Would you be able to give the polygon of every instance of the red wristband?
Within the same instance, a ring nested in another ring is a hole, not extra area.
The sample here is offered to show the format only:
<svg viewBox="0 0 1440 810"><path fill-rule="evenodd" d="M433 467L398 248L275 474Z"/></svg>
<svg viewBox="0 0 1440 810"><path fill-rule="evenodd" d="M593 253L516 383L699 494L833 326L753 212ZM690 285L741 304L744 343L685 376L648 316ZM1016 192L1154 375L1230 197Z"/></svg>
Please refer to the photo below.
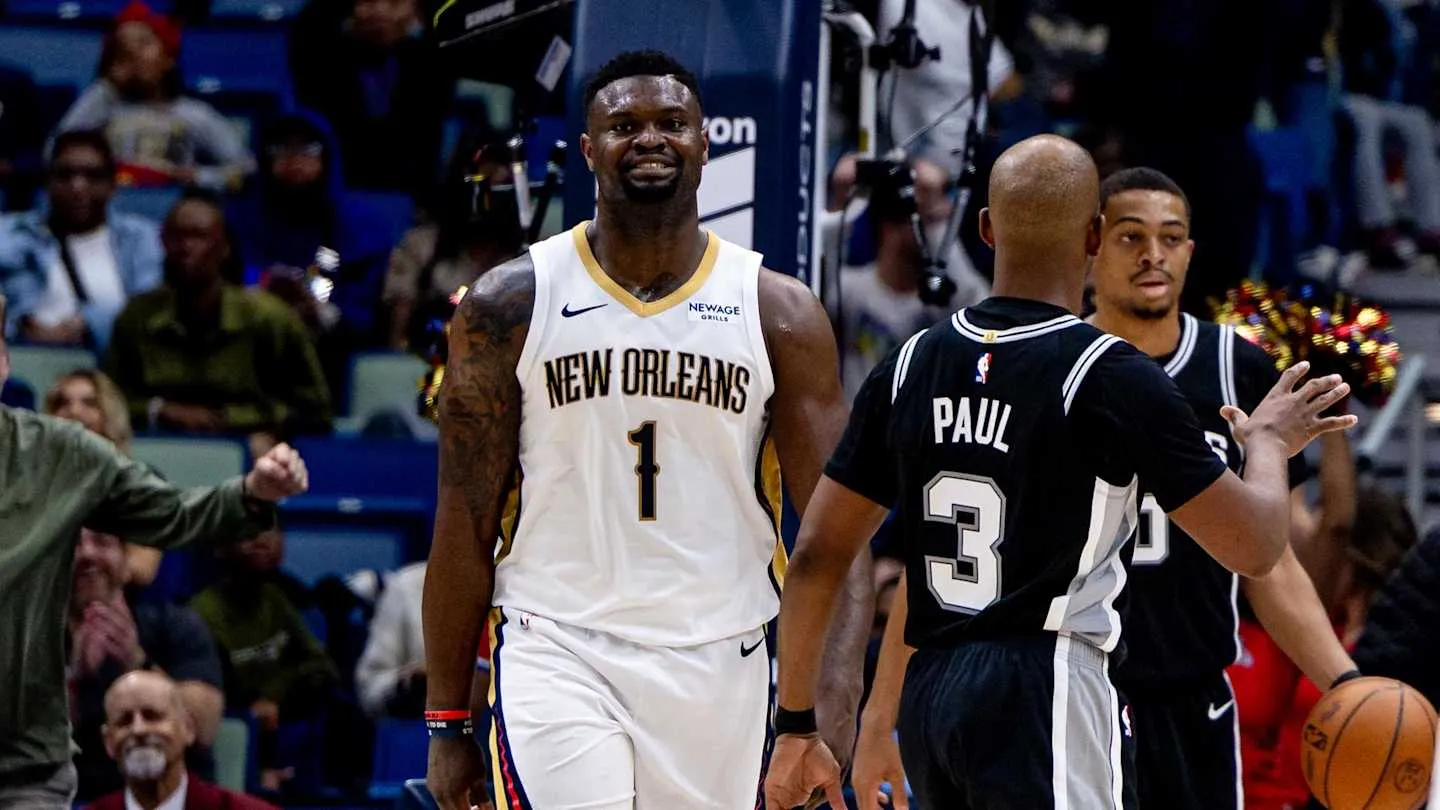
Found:
<svg viewBox="0 0 1440 810"><path fill-rule="evenodd" d="M443 721L460 720L467 720L471 719L472 714L470 710L466 709L451 709L449 710L426 710L424 719L429 720Z"/></svg>

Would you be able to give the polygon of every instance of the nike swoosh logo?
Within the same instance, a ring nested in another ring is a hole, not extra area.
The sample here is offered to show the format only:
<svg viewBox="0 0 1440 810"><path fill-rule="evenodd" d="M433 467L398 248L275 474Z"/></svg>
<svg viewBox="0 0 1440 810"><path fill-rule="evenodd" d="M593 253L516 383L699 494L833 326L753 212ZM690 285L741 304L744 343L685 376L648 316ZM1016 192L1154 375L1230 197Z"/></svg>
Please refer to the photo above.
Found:
<svg viewBox="0 0 1440 810"><path fill-rule="evenodd" d="M561 316L567 318L574 317L599 308L607 306L607 304L603 303L580 309L571 310L568 303L562 307Z"/></svg>
<svg viewBox="0 0 1440 810"><path fill-rule="evenodd" d="M748 657L757 649L764 644L765 638L762 636L753 646L746 647L742 640L741 653L742 657Z"/></svg>
<svg viewBox="0 0 1440 810"><path fill-rule="evenodd" d="M1233 699L1216 708L1214 704L1210 704L1207 709L1208 718L1212 721L1218 720L1222 716L1234 705Z"/></svg>

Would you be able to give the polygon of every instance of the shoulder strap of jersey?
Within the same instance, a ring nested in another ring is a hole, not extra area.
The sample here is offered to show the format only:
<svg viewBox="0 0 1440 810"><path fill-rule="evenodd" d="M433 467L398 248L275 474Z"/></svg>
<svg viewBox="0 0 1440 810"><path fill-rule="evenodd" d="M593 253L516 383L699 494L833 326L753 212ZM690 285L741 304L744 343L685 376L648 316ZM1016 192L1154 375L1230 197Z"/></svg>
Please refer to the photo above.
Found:
<svg viewBox="0 0 1440 810"><path fill-rule="evenodd" d="M1062 386L1062 393L1064 412L1068 415L1076 394L1093 364L1106 350L1120 341L1118 336L1103 334L1095 338L1080 355L1073 365Z"/></svg>
<svg viewBox="0 0 1440 810"><path fill-rule="evenodd" d="M906 377L916 346L921 338L927 333L929 329L925 329L911 336L901 347L897 356L896 365L892 380L892 404L895 402Z"/></svg>

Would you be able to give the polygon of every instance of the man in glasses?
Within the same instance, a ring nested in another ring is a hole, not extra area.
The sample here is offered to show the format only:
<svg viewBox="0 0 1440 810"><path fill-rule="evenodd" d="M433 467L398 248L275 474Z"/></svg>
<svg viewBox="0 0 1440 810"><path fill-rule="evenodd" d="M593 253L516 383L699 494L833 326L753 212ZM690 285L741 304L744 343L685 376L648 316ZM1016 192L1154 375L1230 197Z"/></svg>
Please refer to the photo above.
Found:
<svg viewBox="0 0 1440 810"><path fill-rule="evenodd" d="M140 217L115 212L108 207L115 190L115 160L104 134L98 131L71 131L57 136L47 168L46 197L34 210L0 217L0 288L9 300L10 313L4 325L6 337L16 342L88 347L99 350L106 346L114 319L130 297L157 287L161 283L163 258L157 224Z"/></svg>

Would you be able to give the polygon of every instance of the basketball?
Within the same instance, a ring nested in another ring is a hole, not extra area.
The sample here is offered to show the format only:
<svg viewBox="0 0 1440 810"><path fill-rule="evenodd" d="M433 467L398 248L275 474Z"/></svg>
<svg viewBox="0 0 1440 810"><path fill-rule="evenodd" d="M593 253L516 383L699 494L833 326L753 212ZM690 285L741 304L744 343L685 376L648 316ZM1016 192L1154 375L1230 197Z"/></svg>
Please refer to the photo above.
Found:
<svg viewBox="0 0 1440 810"><path fill-rule="evenodd" d="M1302 764L1304 776L1313 795L1329 810L1417 810L1425 803L1435 755L1437 712L1418 691L1394 679L1364 676L1345 683L1325 695L1309 714L1303 733Z"/></svg>

